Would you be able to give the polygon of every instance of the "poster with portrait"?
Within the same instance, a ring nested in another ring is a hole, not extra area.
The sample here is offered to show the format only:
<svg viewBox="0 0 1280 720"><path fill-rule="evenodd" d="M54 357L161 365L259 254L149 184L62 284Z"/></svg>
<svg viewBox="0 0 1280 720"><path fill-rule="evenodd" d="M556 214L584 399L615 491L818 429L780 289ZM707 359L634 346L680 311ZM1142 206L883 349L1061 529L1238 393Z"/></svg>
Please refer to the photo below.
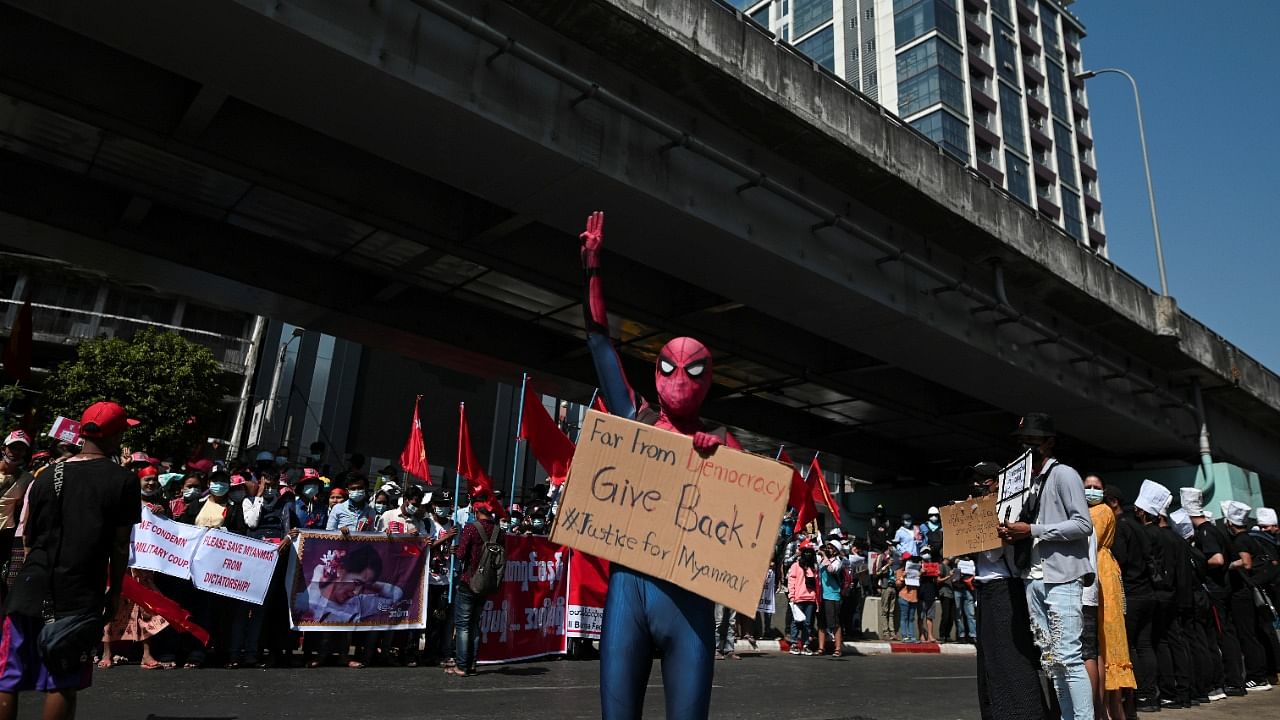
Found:
<svg viewBox="0 0 1280 720"><path fill-rule="evenodd" d="M1021 515L1023 505L1027 495L1032 474L1032 454L1029 449L1023 455L1003 469L998 479L998 491L997 516L998 522L1017 522Z"/></svg>
<svg viewBox="0 0 1280 720"><path fill-rule="evenodd" d="M295 542L288 575L291 625L294 630L318 631L424 629L427 617L426 562L428 558L427 539L422 537L376 533L352 533L346 539L339 532L302 532Z"/></svg>

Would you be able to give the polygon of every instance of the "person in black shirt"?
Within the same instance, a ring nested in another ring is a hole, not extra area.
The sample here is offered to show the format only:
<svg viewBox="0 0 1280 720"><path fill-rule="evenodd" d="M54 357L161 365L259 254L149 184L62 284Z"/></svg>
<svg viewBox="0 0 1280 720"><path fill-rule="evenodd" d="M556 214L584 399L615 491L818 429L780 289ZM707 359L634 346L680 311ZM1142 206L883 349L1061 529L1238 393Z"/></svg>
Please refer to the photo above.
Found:
<svg viewBox="0 0 1280 720"><path fill-rule="evenodd" d="M1242 651L1246 675L1245 689L1250 692L1270 690L1265 653L1257 631L1257 609L1254 602L1253 586L1256 572L1261 571L1262 555L1266 552L1256 546L1256 540L1250 537L1247 530L1250 507L1237 501L1225 501L1223 505L1227 529L1231 536L1231 542L1239 558L1231 573L1234 580L1238 577L1238 583L1233 589L1230 600L1232 618Z"/></svg>
<svg viewBox="0 0 1280 720"><path fill-rule="evenodd" d="M892 531L883 506L878 504L870 520L870 529L868 535L868 546L871 551L878 553L882 553L888 550L888 542L892 537Z"/></svg>
<svg viewBox="0 0 1280 720"><path fill-rule="evenodd" d="M1229 577L1228 570L1240 565L1239 557L1226 534L1207 517L1203 507L1202 492L1196 488L1180 488L1181 505L1190 517L1195 529L1196 543L1206 559L1205 586L1210 603L1213 620L1211 626L1218 641L1223 669L1221 680L1223 684L1210 693L1210 697L1230 695L1236 696L1245 695L1245 679L1241 649L1230 611L1233 583L1240 583L1239 579Z"/></svg>
<svg viewBox="0 0 1280 720"><path fill-rule="evenodd" d="M1152 619L1152 641L1157 658L1158 708L1190 708L1189 657L1185 638L1176 625L1179 589L1187 585L1187 573L1183 563L1182 541L1160 526L1159 521L1172 499L1171 494L1165 487L1145 479L1134 507L1134 516L1140 524L1150 549L1148 560L1152 578L1155 613Z"/></svg>
<svg viewBox="0 0 1280 720"><path fill-rule="evenodd" d="M81 419L82 451L34 480L29 492L24 537L29 552L6 603L0 666L0 720L11 720L16 716L19 692L38 690L46 693L43 718L74 718L77 691L89 686L92 667L87 648L79 668L57 673L44 664L37 650L37 637L50 611L56 619L100 612L104 623L114 616L127 566L131 528L141 519L141 495L137 477L117 464L122 434L136 423L119 404L104 401L88 407ZM55 491L55 480L61 476L60 491Z"/></svg>

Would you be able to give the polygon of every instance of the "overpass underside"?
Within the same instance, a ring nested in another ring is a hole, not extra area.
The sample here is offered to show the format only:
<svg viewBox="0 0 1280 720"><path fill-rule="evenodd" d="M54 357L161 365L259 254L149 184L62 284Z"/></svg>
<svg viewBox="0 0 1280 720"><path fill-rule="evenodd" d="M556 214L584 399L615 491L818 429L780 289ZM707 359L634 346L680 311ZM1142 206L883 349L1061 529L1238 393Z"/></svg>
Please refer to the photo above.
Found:
<svg viewBox="0 0 1280 720"><path fill-rule="evenodd" d="M932 145L711 0L671 0L651 16L644 3L433 0L149 3L64 0L0 5L0 243L74 261L174 293L271 316L474 374L513 379L528 369L549 393L588 396L595 379L583 345L576 235L588 211L606 209L605 291L630 377L645 392L657 347L676 334L697 335L716 352L716 385L706 415L742 429L754 450L779 440L823 451L839 470L877 482L955 482L966 463L1011 456L1010 430L1023 410L1045 410L1057 416L1068 458L1100 468L1195 460L1197 430L1191 384L1201 384L1219 458L1280 477L1276 377L1184 315L1173 318L1182 340L1159 336L1152 293L942 155Z"/></svg>

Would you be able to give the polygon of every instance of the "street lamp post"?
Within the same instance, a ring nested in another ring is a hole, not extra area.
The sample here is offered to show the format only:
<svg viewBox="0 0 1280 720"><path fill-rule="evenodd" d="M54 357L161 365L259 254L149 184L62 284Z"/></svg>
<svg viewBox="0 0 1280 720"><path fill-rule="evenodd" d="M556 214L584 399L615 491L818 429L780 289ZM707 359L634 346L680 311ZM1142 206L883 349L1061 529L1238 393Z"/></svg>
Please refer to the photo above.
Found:
<svg viewBox="0 0 1280 720"><path fill-rule="evenodd" d="M1133 76L1125 70L1114 68L1106 68L1079 73L1076 77L1083 81L1104 73L1113 73L1121 75L1127 78L1133 90L1137 115L1140 143L1146 179L1159 275L1161 287L1161 294L1165 297L1169 296L1155 200L1146 142L1143 117L1138 86Z"/></svg>

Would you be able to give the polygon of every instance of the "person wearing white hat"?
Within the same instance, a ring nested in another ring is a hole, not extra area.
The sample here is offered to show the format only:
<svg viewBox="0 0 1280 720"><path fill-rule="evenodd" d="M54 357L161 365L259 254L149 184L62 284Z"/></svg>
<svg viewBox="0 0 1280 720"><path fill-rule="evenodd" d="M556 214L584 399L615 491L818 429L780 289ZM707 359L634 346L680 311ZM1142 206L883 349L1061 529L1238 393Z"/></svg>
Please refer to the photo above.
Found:
<svg viewBox="0 0 1280 720"><path fill-rule="evenodd" d="M1146 678L1139 674L1138 711L1154 711L1164 708L1190 708L1190 661L1185 638L1176 622L1178 605L1191 606L1190 579L1187 573L1189 562L1183 541L1158 525L1160 516L1171 500L1171 493L1167 488L1150 480L1144 480L1134 504L1134 514L1149 545L1148 563L1153 587L1151 621L1151 640L1156 659L1156 676Z"/></svg>
<svg viewBox="0 0 1280 720"><path fill-rule="evenodd" d="M1206 567L1204 555L1194 546L1195 527L1185 509L1177 509L1168 514L1167 521L1168 530L1181 538L1186 555L1186 565L1191 584L1191 606L1179 608L1177 622L1186 639L1191 663L1190 684L1190 700L1192 705L1211 703L1210 693L1216 693L1221 686L1221 660L1217 646L1216 636L1212 627L1214 619L1204 588ZM1225 699L1224 694L1212 699Z"/></svg>
<svg viewBox="0 0 1280 720"><path fill-rule="evenodd" d="M1248 693L1271 690L1267 669L1266 654L1257 630L1258 620L1258 609L1255 604L1253 587L1262 576L1270 571L1265 558L1266 552L1248 532L1249 519L1252 509L1248 504L1229 499L1221 504L1233 545L1239 557L1233 575L1239 577L1239 583L1233 589L1230 602L1232 615L1244 660L1245 674L1245 688Z"/></svg>
<svg viewBox="0 0 1280 720"><path fill-rule="evenodd" d="M1195 543L1206 559L1205 589L1212 607L1213 620L1210 624L1210 637L1216 637L1222 664L1222 676L1213 678L1216 685L1208 696L1212 699L1245 694L1245 673L1240 643L1231 614L1233 590L1243 582L1234 569L1240 566L1240 559L1227 532L1212 522L1210 514L1204 507L1203 492L1197 488L1179 488L1182 507L1190 518L1195 528Z"/></svg>
<svg viewBox="0 0 1280 720"><path fill-rule="evenodd" d="M15 572L22 564L25 553L21 542L14 543L15 535L22 511L23 499L34 478L27 466L32 443L30 437L24 430L17 429L8 434L0 451L0 563L7 562L12 563Z"/></svg>

